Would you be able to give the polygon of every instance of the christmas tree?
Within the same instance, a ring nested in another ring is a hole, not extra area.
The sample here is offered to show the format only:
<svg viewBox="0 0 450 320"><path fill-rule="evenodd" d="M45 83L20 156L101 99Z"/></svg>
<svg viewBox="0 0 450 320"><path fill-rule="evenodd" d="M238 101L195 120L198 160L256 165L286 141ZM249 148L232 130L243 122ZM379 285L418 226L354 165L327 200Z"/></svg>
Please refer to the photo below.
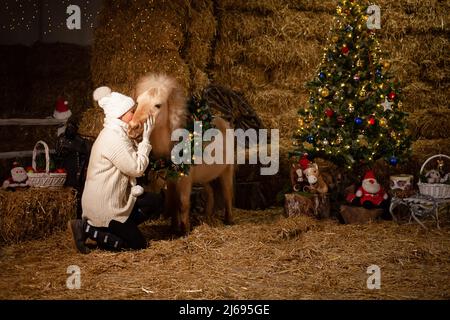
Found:
<svg viewBox="0 0 450 320"><path fill-rule="evenodd" d="M406 159L411 142L406 131L405 113L401 111L402 107L400 84L389 73L390 63L381 56L383 52L379 45L374 29L369 29L367 7L356 0L341 0L338 4L331 33L327 41L323 59L316 76L307 86L310 92L309 106L299 109L298 128L294 137L295 150L291 155L300 156L306 152L312 158L318 157L329 160L349 171L359 172L371 166L375 160L383 158L392 165Z"/></svg>

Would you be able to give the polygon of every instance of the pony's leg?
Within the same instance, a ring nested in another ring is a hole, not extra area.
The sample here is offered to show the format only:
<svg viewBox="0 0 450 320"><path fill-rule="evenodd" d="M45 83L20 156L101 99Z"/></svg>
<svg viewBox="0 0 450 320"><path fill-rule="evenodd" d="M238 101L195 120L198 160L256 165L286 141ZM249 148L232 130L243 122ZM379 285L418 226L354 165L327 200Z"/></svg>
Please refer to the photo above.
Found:
<svg viewBox="0 0 450 320"><path fill-rule="evenodd" d="M233 224L232 210L233 192L234 166L230 164L219 177L222 188L223 195L225 204L225 217L224 222L227 224Z"/></svg>
<svg viewBox="0 0 450 320"><path fill-rule="evenodd" d="M189 210L190 212L190 199L192 188L192 181L189 176L185 177L179 178L177 185L177 193L179 197L179 201L180 205L179 210L179 219L178 224L179 230L182 235L187 235L190 231Z"/></svg>
<svg viewBox="0 0 450 320"><path fill-rule="evenodd" d="M214 204L214 191L212 186L208 183L207 182L204 186L207 196L205 208L207 223L211 224L212 223L212 219Z"/></svg>

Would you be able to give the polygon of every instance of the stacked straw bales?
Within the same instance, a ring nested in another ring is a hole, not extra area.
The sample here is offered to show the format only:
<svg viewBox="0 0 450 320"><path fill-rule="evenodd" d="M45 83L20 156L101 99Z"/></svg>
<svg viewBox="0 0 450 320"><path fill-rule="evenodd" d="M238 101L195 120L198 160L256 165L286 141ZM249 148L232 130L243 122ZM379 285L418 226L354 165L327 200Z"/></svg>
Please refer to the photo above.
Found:
<svg viewBox="0 0 450 320"><path fill-rule="evenodd" d="M310 0L306 1L286 0L213 0L175 2L171 1L136 1L107 2L102 14L93 50L92 71L95 86L109 84L115 89L131 93L133 85L138 77L146 72L152 71L173 73L183 84L190 93L197 93L210 82L228 86L243 93L268 128L280 128L281 156L283 160L291 148L292 134L296 129L298 109L307 104L308 93L303 84L313 78L319 64L332 21L337 0ZM420 157L429 156L450 145L450 134L448 129L449 49L448 33L449 29L448 2L436 0L401 0L397 1L381 0L376 3L381 7L382 28L378 33L382 47L391 63L391 72L403 83L403 108L412 115L408 123L411 131L417 140L413 147L414 153L427 152ZM88 123L90 127L86 132L95 137L101 127L101 113L92 109L87 113L81 127ZM422 148L426 144L437 148ZM137 17L132 21L128 20L130 16Z"/></svg>
<svg viewBox="0 0 450 320"><path fill-rule="evenodd" d="M0 190L0 243L12 243L27 240L41 238L47 236L55 231L65 229L67 221L76 217L76 194L74 189L70 188L29 188L24 190L10 191Z"/></svg>
<svg viewBox="0 0 450 320"><path fill-rule="evenodd" d="M304 83L313 78L319 64L322 50L325 45L337 1L249 1L227 0L220 1L218 42L213 73L214 81L224 84L228 84L244 93L268 127L280 129L282 158L285 151L290 149L291 137L296 128L296 110L308 103L308 92L304 87ZM435 0L422 1L414 0L389 1L382 0L377 3L381 8L382 20L382 28L378 33L382 47L386 52L391 65L391 72L402 82L404 98L404 110L412 114L408 124L415 139L420 139L413 144L414 161L421 161L432 154L450 149L448 101L449 78L448 33L450 17L448 15L449 3Z"/></svg>

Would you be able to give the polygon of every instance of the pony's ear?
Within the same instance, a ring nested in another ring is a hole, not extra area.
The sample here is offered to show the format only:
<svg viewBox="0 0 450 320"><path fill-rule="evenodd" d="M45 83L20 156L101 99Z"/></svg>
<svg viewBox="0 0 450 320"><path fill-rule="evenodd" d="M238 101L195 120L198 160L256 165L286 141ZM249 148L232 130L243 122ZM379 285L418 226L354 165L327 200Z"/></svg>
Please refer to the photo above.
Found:
<svg viewBox="0 0 450 320"><path fill-rule="evenodd" d="M186 124L186 117L187 119L186 110L187 106L186 105L186 99L183 88L174 80L173 85L169 94L167 102L169 111L169 115L170 127L171 131L180 128L184 128Z"/></svg>
<svg viewBox="0 0 450 320"><path fill-rule="evenodd" d="M314 163L313 166L316 170L318 170L318 166L317 163Z"/></svg>

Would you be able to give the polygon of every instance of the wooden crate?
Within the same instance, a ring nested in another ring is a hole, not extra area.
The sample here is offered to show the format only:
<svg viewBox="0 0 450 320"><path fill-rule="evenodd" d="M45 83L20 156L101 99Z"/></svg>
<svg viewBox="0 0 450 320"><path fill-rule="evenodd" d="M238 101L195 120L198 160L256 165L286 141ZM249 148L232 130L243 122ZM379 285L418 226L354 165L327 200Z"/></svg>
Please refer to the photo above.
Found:
<svg viewBox="0 0 450 320"><path fill-rule="evenodd" d="M329 194L319 194L297 193L291 193L285 195L285 215L289 217L297 215L306 215L322 219L323 218L330 218L330 205Z"/></svg>

